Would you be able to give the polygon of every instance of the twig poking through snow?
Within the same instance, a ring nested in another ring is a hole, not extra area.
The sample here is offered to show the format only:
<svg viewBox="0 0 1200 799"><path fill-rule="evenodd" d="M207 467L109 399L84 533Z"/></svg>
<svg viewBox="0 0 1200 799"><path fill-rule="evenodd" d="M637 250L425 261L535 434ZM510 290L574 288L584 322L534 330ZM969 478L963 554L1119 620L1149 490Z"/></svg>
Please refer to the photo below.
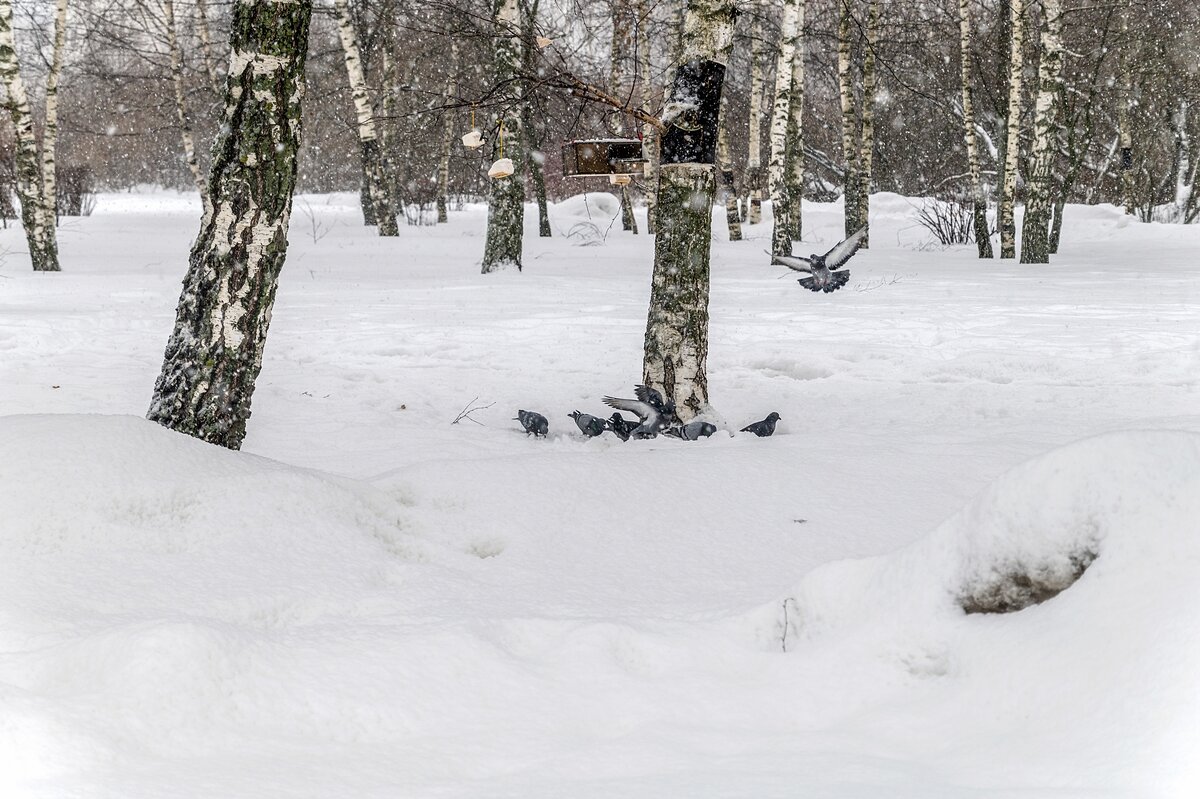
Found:
<svg viewBox="0 0 1200 799"><path fill-rule="evenodd" d="M483 423L473 418L471 414L477 411L489 408L495 405L495 401L486 405L477 406L474 404L478 401L479 397L477 396L470 401L451 423L452 425L456 424L465 419L484 427Z"/></svg>
<svg viewBox="0 0 1200 799"><path fill-rule="evenodd" d="M861 293L875 290L884 286L893 285L903 280L902 276L895 274L888 278L878 278L865 283L855 284L854 289Z"/></svg>
<svg viewBox="0 0 1200 799"><path fill-rule="evenodd" d="M788 631L790 627L790 623L788 617L788 604L789 602L799 607L794 598L788 597L782 602L783 616L783 629L781 637L782 652L787 653L787 643Z"/></svg>

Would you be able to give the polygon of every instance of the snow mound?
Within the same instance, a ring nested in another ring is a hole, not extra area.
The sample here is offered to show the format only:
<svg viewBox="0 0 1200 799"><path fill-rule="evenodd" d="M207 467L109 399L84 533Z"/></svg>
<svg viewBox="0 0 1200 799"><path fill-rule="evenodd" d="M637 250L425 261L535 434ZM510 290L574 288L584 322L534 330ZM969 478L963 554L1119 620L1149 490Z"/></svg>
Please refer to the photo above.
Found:
<svg viewBox="0 0 1200 799"><path fill-rule="evenodd" d="M809 573L791 596L772 610L780 638L811 669L813 661L856 664L847 677L861 697L897 680L948 679L957 698L939 710L941 728L973 731L949 749L986 748L982 740L1006 738L1036 763L1040 747L1061 754L1055 769L1103 767L1144 783L1135 787L1173 789L1198 775L1188 753L1200 742L1200 691L1193 676L1200 667L1200 596L1194 589L1200 566L1200 435L1182 432L1123 432L1084 440L1039 457L1005 474L930 535L893 555L827 564ZM1066 589L1042 604L1004 615L965 615L963 601L996 591L1020 573L1059 582ZM1053 774L1034 775L1031 764L1030 784L1052 784ZM1126 740L1114 747L1111 731L1122 730Z"/></svg>
<svg viewBox="0 0 1200 799"><path fill-rule="evenodd" d="M226 619L264 624L322 614L321 608L339 604L337 597L386 583L403 562L421 559L423 546L407 533L400 504L366 486L212 446L133 416L63 416L0 417L0 605L63 619L99 611L211 615L214 604L223 606Z"/></svg>
<svg viewBox="0 0 1200 799"><path fill-rule="evenodd" d="M577 221L581 219L589 219L596 222L607 222L620 214L620 203L617 197L611 194L603 192L589 192L572 196L560 202L553 204L551 208L551 215L562 224L568 221Z"/></svg>

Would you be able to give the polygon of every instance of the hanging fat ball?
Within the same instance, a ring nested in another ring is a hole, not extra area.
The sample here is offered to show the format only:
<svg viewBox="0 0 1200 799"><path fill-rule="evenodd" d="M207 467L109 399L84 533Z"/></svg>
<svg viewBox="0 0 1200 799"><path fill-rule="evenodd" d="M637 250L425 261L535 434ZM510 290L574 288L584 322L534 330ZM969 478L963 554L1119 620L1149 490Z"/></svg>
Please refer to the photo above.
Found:
<svg viewBox="0 0 1200 799"><path fill-rule="evenodd" d="M468 149L474 150L483 146L485 142L479 129L476 128L461 136L462 145Z"/></svg>
<svg viewBox="0 0 1200 799"><path fill-rule="evenodd" d="M515 169L513 162L510 158L500 158L494 162L488 171L488 177L494 179L503 179L509 177L514 173Z"/></svg>
<svg viewBox="0 0 1200 799"><path fill-rule="evenodd" d="M639 426L640 420L627 420L618 412L614 412L610 418L606 421L607 428L613 432L623 441L627 441L633 430Z"/></svg>
<svg viewBox="0 0 1200 799"><path fill-rule="evenodd" d="M759 437L769 437L774 433L777 421L781 419L780 415L776 412L771 412L765 419L753 423L742 428L740 432L749 432Z"/></svg>
<svg viewBox="0 0 1200 799"><path fill-rule="evenodd" d="M609 406L621 411L627 411L636 414L641 422L629 433L631 438L653 438L668 425L677 420L675 403L669 400L665 401L659 392L647 386L639 385L634 387L637 399L629 399L605 397L601 400Z"/></svg>
<svg viewBox="0 0 1200 799"><path fill-rule="evenodd" d="M664 435L676 437L689 441L694 441L704 437L708 437L714 434L717 430L716 426L708 422L700 421L694 421L684 425L671 428L664 431Z"/></svg>
<svg viewBox="0 0 1200 799"><path fill-rule="evenodd" d="M514 419L520 422L527 435L533 435L536 437L545 437L548 433L548 420L542 415L538 413L521 409L518 414Z"/></svg>
<svg viewBox="0 0 1200 799"><path fill-rule="evenodd" d="M553 40L547 37L539 35L535 37L535 41L539 49L544 49L548 47L553 44Z"/></svg>
<svg viewBox="0 0 1200 799"><path fill-rule="evenodd" d="M580 430L585 436L589 438L601 435L607 428L606 421L592 415L576 410L567 415L573 419Z"/></svg>
<svg viewBox="0 0 1200 799"><path fill-rule="evenodd" d="M772 263L786 266L795 271L809 273L810 277L798 279L799 284L812 291L830 293L842 287L848 280L850 275L849 271L837 272L857 251L866 235L867 229L864 225L851 236L836 245L824 255L813 254L808 257L772 256Z"/></svg>

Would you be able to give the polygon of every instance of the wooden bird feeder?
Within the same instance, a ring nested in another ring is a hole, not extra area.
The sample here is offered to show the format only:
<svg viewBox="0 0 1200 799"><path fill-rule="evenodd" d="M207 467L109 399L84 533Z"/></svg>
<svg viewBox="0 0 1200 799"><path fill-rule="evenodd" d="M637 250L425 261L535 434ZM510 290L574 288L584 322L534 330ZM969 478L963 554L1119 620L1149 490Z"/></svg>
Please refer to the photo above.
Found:
<svg viewBox="0 0 1200 799"><path fill-rule="evenodd" d="M629 176L643 173L647 160L644 156L641 141L637 139L614 139L573 140L564 144L562 150L563 176L569 177L614 176Z"/></svg>

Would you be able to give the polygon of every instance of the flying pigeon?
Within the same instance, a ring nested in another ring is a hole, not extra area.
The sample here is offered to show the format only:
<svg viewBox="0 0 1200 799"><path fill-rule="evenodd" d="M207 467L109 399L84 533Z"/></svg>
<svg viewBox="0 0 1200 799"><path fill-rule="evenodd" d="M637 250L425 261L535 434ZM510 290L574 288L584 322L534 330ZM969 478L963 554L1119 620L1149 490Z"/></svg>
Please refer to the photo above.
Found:
<svg viewBox="0 0 1200 799"><path fill-rule="evenodd" d="M527 436L531 434L537 437L547 436L548 430L548 420L542 415L535 412L523 410L518 410L518 416L514 419L519 421L526 432Z"/></svg>
<svg viewBox="0 0 1200 799"><path fill-rule="evenodd" d="M664 431L665 435L677 437L689 441L694 441L704 437L708 437L717 431L716 426L708 422L700 421L694 421L684 425L671 428Z"/></svg>
<svg viewBox="0 0 1200 799"><path fill-rule="evenodd" d="M830 293L842 287L848 280L850 275L848 271L833 271L839 269L856 253L866 235L867 229L865 225L848 238L836 245L824 255L813 254L808 257L773 256L772 263L786 266L795 271L809 273L811 277L801 278L797 281L806 288L814 292L822 291Z"/></svg>
<svg viewBox="0 0 1200 799"><path fill-rule="evenodd" d="M765 419L751 424L741 429L741 432L749 432L759 437L769 437L774 433L777 421L782 417L776 412L771 412Z"/></svg>
<svg viewBox="0 0 1200 799"><path fill-rule="evenodd" d="M653 438L672 421L677 419L675 403L670 400L664 401L661 394L655 390L643 385L639 385L634 387L637 399L626 399L604 396L602 402L620 411L626 411L636 414L641 423L629 433L632 438Z"/></svg>
<svg viewBox="0 0 1200 799"><path fill-rule="evenodd" d="M606 422L607 428L613 432L623 441L627 441L632 431L638 427L641 422L627 420L618 412L614 412L610 418Z"/></svg>
<svg viewBox="0 0 1200 799"><path fill-rule="evenodd" d="M574 419L576 424L584 435L589 438L597 436L603 433L607 428L607 424L603 419L575 410L568 416Z"/></svg>

